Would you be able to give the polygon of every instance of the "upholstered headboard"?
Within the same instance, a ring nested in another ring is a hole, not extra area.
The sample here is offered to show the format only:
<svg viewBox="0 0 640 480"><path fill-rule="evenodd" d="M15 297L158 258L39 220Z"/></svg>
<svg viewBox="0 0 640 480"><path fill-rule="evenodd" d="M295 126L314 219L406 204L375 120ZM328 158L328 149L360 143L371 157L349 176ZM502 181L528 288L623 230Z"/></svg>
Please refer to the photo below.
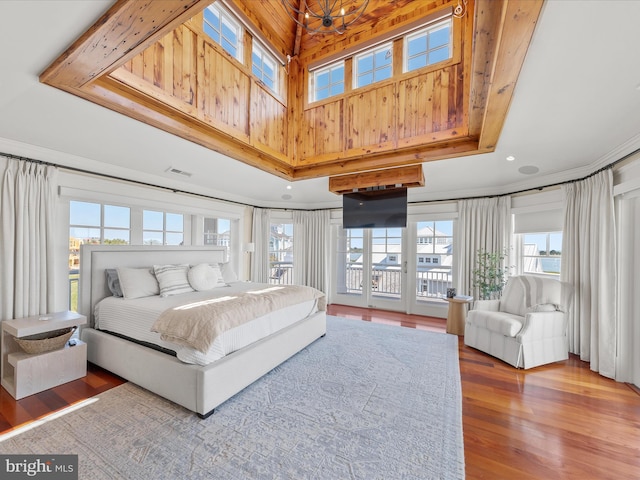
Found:
<svg viewBox="0 0 640 480"><path fill-rule="evenodd" d="M105 269L121 267L144 267L162 264L191 264L223 262L227 261L227 247L211 246L142 246L120 245L82 245L80 253L80 269L78 295L78 311L87 317L89 326L93 326L93 313L95 305L102 299L111 295L106 282Z"/></svg>

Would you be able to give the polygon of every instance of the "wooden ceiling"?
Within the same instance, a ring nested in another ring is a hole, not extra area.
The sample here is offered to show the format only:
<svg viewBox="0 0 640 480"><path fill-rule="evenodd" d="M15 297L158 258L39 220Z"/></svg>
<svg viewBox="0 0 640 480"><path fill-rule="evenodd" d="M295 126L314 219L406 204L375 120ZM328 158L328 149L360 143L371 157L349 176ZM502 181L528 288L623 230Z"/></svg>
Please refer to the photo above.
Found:
<svg viewBox="0 0 640 480"><path fill-rule="evenodd" d="M283 57L290 56L293 61L282 69L289 76L283 80L285 96L267 95L259 82L250 79L250 68L246 73L247 94L240 102L247 114L243 125L232 125L203 110L203 95L217 95L215 85L209 86L209 93L200 93L204 80L195 76L207 66L204 50L195 20L212 0L117 0L112 7L39 77L41 81L289 180L377 171L374 182L396 184L392 175L398 168L430 161L494 151L499 138L517 80L544 0L467 0L468 14L453 27L462 41L444 73L429 72L419 77L408 77L336 99L335 104L309 105L305 89L309 67L355 49L375 43L377 39L422 22L436 11L455 8L459 0L371 0L365 14L343 34L311 34L297 25L284 10L280 0L224 0L225 4ZM158 64L148 64L184 42L193 36L194 40L192 87L186 88L184 78L177 82L174 73L170 96L159 88ZM443 93L444 107L437 98L425 108L420 94L410 104L408 91L446 82L456 88ZM409 117L427 117L438 128L406 133ZM421 109L438 107L442 122ZM174 98L177 86L187 91L183 98ZM376 138L364 138L363 129L375 131ZM215 69L209 76L217 79L225 73ZM381 170L390 173L384 182L379 179ZM157 69L147 79L145 69ZM361 187L363 177L355 175Z"/></svg>

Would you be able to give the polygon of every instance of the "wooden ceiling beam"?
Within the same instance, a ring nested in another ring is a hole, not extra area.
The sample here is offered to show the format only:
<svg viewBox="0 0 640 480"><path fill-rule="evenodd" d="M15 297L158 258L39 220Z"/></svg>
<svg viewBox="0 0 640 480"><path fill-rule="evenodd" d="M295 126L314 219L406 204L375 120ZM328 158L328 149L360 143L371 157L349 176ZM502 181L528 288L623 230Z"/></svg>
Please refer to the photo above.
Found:
<svg viewBox="0 0 640 480"><path fill-rule="evenodd" d="M121 65L160 39L167 33L173 30L209 5L212 0L164 0L160 1L146 0L118 0L98 21L77 40L40 75L41 82L69 91L80 88Z"/></svg>
<svg viewBox="0 0 640 480"><path fill-rule="evenodd" d="M329 190L334 193L340 195L374 187L391 187L391 188L424 186L425 182L422 166L422 164L408 166L346 175L331 177L329 179Z"/></svg>
<svg viewBox="0 0 640 480"><path fill-rule="evenodd" d="M494 54L494 66L489 87L480 136L479 148L491 151L495 148L506 119L517 81L541 11L544 0L503 0L504 7L502 11L501 24L498 30L500 34ZM484 0L488 4L495 3L490 0Z"/></svg>

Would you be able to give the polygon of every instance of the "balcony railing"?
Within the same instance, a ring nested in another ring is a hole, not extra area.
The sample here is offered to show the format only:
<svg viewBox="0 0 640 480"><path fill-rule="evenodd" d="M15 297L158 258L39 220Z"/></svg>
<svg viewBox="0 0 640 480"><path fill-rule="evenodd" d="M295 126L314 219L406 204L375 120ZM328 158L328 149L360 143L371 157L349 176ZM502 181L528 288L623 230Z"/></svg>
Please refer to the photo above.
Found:
<svg viewBox="0 0 640 480"><path fill-rule="evenodd" d="M269 270L269 284L282 284L284 285L293 283L293 264L289 262L271 262Z"/></svg>
<svg viewBox="0 0 640 480"><path fill-rule="evenodd" d="M416 298L425 300L446 298L447 288L452 287L452 278L451 267L441 267L434 269L416 272ZM394 267L374 265L371 277L371 287L373 294L377 295L401 298L401 274L400 267ZM350 265L345 272L345 287L341 293L354 294L361 294L363 289L363 273L361 265Z"/></svg>

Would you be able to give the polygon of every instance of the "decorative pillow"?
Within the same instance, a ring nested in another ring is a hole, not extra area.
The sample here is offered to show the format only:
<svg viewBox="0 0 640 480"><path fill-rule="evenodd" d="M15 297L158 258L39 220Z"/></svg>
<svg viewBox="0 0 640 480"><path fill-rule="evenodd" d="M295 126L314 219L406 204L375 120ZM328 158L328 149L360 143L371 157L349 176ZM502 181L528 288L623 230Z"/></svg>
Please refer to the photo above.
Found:
<svg viewBox="0 0 640 480"><path fill-rule="evenodd" d="M233 268L228 261L224 263L218 263L222 273L223 282L227 283L239 281L238 280L237 276Z"/></svg>
<svg viewBox="0 0 640 480"><path fill-rule="evenodd" d="M181 265L153 265L154 272L159 284L160 290L160 296L163 297L185 293L194 291L189 282L188 278L189 264L183 264Z"/></svg>
<svg viewBox="0 0 640 480"><path fill-rule="evenodd" d="M222 277L220 270L206 263L202 263L194 266L188 271L188 280L192 288L197 291L206 291L218 287Z"/></svg>
<svg viewBox="0 0 640 480"><path fill-rule="evenodd" d="M105 273L106 277L107 285L109 289L113 296L118 297L123 297L123 293L121 288L117 270L115 269L105 269Z"/></svg>
<svg viewBox="0 0 640 480"><path fill-rule="evenodd" d="M150 267L140 268L134 268L118 267L117 272L124 298L129 299L138 298L156 295L160 293L158 282Z"/></svg>
<svg viewBox="0 0 640 480"><path fill-rule="evenodd" d="M553 312L557 310L557 308L555 304L537 304L532 306L526 311L531 312Z"/></svg>

